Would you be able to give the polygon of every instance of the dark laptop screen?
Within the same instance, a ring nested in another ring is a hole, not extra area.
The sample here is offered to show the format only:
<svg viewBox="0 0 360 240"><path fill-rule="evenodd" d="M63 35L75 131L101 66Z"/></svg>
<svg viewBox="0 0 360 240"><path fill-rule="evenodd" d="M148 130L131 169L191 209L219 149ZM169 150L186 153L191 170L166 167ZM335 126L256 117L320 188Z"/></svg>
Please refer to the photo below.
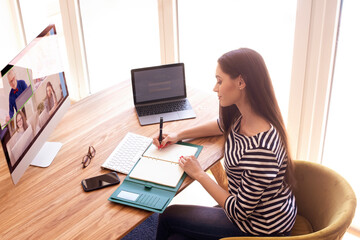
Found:
<svg viewBox="0 0 360 240"><path fill-rule="evenodd" d="M150 102L158 100L165 100L186 97L185 80L184 65L182 62L177 64L170 64L147 68L135 69L131 70L132 83L134 99L135 104L144 103Z"/></svg>

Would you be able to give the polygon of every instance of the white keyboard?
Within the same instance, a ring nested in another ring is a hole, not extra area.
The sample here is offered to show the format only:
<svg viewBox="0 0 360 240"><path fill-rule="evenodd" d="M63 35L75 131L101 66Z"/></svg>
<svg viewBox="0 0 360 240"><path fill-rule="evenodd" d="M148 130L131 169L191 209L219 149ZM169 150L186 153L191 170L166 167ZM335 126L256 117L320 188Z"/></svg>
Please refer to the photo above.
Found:
<svg viewBox="0 0 360 240"><path fill-rule="evenodd" d="M128 174L137 161L149 146L152 142L152 138L150 138L129 132L126 135L117 146L111 154L105 161L101 166L104 168L119 172L121 173Z"/></svg>

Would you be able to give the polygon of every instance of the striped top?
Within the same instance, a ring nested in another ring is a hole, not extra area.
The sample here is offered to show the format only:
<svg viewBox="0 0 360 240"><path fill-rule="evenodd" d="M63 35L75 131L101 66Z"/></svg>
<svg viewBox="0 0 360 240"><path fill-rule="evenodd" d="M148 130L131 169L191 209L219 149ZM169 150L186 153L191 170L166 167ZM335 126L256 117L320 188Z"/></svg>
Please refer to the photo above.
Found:
<svg viewBox="0 0 360 240"><path fill-rule="evenodd" d="M234 124L225 144L225 159L224 164L229 184L228 186L230 195L225 202L224 210L229 219L238 226L241 231L254 235L261 235L280 234L290 232L294 224L297 212L295 198L291 190L284 180L287 163L287 154L277 130L271 125L270 130L258 134L250 137L239 134L240 123L240 119Z"/></svg>

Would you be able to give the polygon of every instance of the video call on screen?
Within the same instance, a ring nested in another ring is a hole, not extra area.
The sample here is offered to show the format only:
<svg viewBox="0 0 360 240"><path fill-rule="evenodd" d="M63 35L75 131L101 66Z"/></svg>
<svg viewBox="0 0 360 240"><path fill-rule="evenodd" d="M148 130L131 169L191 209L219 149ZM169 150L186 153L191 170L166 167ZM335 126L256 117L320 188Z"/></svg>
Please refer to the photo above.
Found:
<svg viewBox="0 0 360 240"><path fill-rule="evenodd" d="M137 103L146 102L161 99L165 99L177 96L185 96L185 91L184 74L182 66L177 66L175 67L170 67L158 69L152 69L136 72L134 73L136 94L135 98Z"/></svg>
<svg viewBox="0 0 360 240"><path fill-rule="evenodd" d="M61 62L58 40L54 25L50 25L40 34L15 57L1 72L0 81L2 81L0 91L0 99L3 99L0 105L0 132L1 144L5 153L10 172L11 174L15 170L20 163L27 152L34 144L56 112L68 96L67 88L64 75L64 68Z"/></svg>

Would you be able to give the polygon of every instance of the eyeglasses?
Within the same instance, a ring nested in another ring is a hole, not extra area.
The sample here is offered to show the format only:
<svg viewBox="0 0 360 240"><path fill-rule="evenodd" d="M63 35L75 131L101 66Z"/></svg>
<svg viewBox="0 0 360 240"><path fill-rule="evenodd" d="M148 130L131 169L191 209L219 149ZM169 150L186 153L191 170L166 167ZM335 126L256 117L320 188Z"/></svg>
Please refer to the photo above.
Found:
<svg viewBox="0 0 360 240"><path fill-rule="evenodd" d="M88 150L88 151L87 155L84 156L82 160L83 168L85 168L90 164L91 160L91 159L95 157L96 151L94 147L92 146L90 146Z"/></svg>

